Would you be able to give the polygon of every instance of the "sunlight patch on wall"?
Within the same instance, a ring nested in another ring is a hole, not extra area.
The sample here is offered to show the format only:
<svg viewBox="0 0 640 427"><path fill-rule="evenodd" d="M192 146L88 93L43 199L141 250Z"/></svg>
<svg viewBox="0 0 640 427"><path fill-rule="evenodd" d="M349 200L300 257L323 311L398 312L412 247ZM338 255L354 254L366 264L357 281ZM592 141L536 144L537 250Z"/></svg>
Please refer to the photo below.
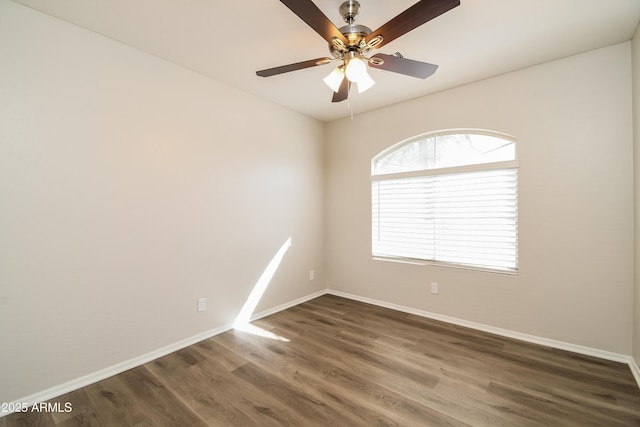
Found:
<svg viewBox="0 0 640 427"><path fill-rule="evenodd" d="M263 337L284 341L288 341L286 338L280 337L270 332L249 323L254 312L258 304L271 281L275 273L279 267L285 254L291 246L291 237L289 237L280 248L269 263L256 283L250 294L239 313L234 322L234 329L246 332Z"/></svg>

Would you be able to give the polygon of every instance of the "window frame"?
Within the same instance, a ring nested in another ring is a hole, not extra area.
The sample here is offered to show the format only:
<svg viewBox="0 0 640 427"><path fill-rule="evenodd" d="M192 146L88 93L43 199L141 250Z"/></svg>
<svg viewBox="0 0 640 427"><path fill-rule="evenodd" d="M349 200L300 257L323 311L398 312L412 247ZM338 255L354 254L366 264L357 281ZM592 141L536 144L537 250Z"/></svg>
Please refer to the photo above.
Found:
<svg viewBox="0 0 640 427"><path fill-rule="evenodd" d="M380 152L371 159L371 171L370 180L372 184L376 181L444 175L458 174L483 171L516 170L517 178L516 184L515 235L515 269L503 269L430 259L412 258L401 256L379 255L374 254L373 205L370 205L371 211L370 219L371 247L371 255L373 260L388 261L415 265L432 266L469 270L508 275L519 275L519 169L518 140L514 136L499 132L479 129L450 129L424 133L404 140L394 144ZM449 135L459 135L462 134L483 135L514 142L514 159L510 160L476 164L416 170L405 172L398 172L374 174L376 160L380 159L405 146L426 139ZM371 200L373 204L373 185L371 185Z"/></svg>

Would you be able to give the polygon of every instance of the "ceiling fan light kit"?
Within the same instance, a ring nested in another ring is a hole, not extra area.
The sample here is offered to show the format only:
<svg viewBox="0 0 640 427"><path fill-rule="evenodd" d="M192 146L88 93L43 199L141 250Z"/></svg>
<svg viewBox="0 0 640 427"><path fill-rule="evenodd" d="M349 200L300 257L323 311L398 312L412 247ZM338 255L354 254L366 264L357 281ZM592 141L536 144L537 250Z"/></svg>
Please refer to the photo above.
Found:
<svg viewBox="0 0 640 427"><path fill-rule="evenodd" d="M368 67L380 69L423 79L435 73L438 65L407 59L399 55L371 54L372 50L378 48L459 5L461 0L421 0L374 31L365 26L354 23L360 9L359 1L352 0L345 1L340 7L340 13L347 25L338 29L320 10L311 0L279 0L327 41L332 58L321 58L258 71L257 76L266 77L329 63L336 59L343 63L322 80L334 91L332 102L339 102L348 98L350 83L357 83L358 93L362 93L376 84L367 71Z"/></svg>

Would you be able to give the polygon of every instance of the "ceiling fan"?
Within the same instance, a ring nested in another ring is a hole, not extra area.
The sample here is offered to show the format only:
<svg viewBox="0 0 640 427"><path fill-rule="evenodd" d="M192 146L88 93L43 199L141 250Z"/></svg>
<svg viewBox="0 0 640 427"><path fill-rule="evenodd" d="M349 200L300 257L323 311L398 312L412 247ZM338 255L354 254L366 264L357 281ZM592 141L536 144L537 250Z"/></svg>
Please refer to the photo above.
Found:
<svg viewBox="0 0 640 427"><path fill-rule="evenodd" d="M367 72L367 66L423 79L435 73L438 65L407 59L398 53L391 55L379 53L370 56L373 49L379 48L440 15L460 5L460 0L421 0L374 31L365 26L354 24L360 8L358 1L352 0L345 1L340 7L340 12L347 25L338 29L311 0L279 0L329 43L329 49L332 57L323 57L258 71L257 76L266 77L326 64L338 59L343 62L323 80L334 92L332 102L339 102L347 99L351 83L356 83L360 94L375 84Z"/></svg>

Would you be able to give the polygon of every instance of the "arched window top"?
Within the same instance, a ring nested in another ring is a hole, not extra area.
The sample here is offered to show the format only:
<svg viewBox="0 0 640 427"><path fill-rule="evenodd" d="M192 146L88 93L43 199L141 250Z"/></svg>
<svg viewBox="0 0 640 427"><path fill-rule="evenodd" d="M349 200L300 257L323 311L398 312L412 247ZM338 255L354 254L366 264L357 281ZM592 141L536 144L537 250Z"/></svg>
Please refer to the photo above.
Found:
<svg viewBox="0 0 640 427"><path fill-rule="evenodd" d="M453 130L427 133L396 144L382 152L372 159L372 175L378 175L465 166L516 160L516 149L515 138L501 133L479 130L464 130L459 129Z"/></svg>

